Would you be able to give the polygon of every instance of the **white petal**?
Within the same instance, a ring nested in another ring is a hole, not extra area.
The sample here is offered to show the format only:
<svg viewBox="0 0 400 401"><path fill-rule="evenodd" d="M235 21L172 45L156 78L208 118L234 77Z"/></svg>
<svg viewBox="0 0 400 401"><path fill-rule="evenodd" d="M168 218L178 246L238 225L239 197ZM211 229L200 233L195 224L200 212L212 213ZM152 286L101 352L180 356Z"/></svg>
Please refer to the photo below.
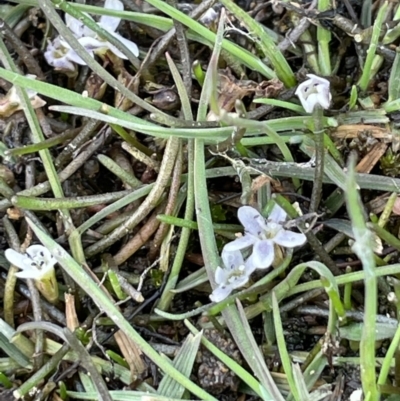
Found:
<svg viewBox="0 0 400 401"><path fill-rule="evenodd" d="M82 65L86 65L86 63L74 50L70 49L66 55L66 58L70 61L77 64ZM93 54L94 53L87 52L93 57L94 57Z"/></svg>
<svg viewBox="0 0 400 401"><path fill-rule="evenodd" d="M273 239L273 241L277 244L287 248L293 248L302 245L306 242L306 237L305 235L301 233L297 233L287 230L282 230L277 233L277 234Z"/></svg>
<svg viewBox="0 0 400 401"><path fill-rule="evenodd" d="M312 113L316 105L319 104L318 99L318 95L316 94L311 94L306 97L308 98L303 97L303 98L299 96L299 98L304 109L307 113Z"/></svg>
<svg viewBox="0 0 400 401"><path fill-rule="evenodd" d="M305 98L307 94L310 89L311 82L309 80L307 81L302 82L304 83L299 84L295 92L295 95L297 95L301 101Z"/></svg>
<svg viewBox="0 0 400 401"><path fill-rule="evenodd" d="M121 20L121 18L104 15L100 17L99 25L104 29L111 33L116 31ZM106 0L104 6L104 8L112 10L121 11L125 10L122 2L118 0Z"/></svg>
<svg viewBox="0 0 400 401"><path fill-rule="evenodd" d="M48 263L52 264L53 267L57 262L54 256L53 255L45 246L41 245L31 245L31 246L27 248L26 252L29 256L33 258L38 258L36 257L42 258Z"/></svg>
<svg viewBox="0 0 400 401"><path fill-rule="evenodd" d="M29 256L33 257L40 256L44 257L48 257L52 256L48 249L42 245L32 245L26 249L26 253L30 255Z"/></svg>
<svg viewBox="0 0 400 401"><path fill-rule="evenodd" d="M104 42L100 42L96 39L91 37L83 37L78 40L80 44L84 47L91 57L94 57L93 50L98 48L100 46L104 46ZM66 54L66 58L71 61L77 64L84 65L86 65L86 63L68 44L68 51Z"/></svg>
<svg viewBox="0 0 400 401"><path fill-rule="evenodd" d="M40 279L40 272L34 267L30 267L32 268L26 268L16 273L15 276L22 279L36 279L34 280Z"/></svg>
<svg viewBox="0 0 400 401"><path fill-rule="evenodd" d="M273 262L275 256L274 251L274 246L272 240L264 240L260 241L257 241L253 248L253 252L252 256L254 265L259 269L264 269L270 267Z"/></svg>
<svg viewBox="0 0 400 401"><path fill-rule="evenodd" d="M275 204L271 212L268 217L268 221L271 221L277 223L283 222L286 220L287 214L284 209L277 204Z"/></svg>
<svg viewBox="0 0 400 401"><path fill-rule="evenodd" d="M15 274L19 278L41 280L45 277L50 275L52 273L54 276L54 269L53 265L49 264L45 264L40 268L33 264L34 262L30 259L27 260L31 263L31 265L27 265L23 270Z"/></svg>
<svg viewBox="0 0 400 401"><path fill-rule="evenodd" d="M320 100L321 102L320 95L317 93L312 93L314 94L310 94L307 100L308 107L308 110L312 110L310 111L305 110L308 111L306 112L312 113L316 106L319 105L320 105Z"/></svg>
<svg viewBox="0 0 400 401"><path fill-rule="evenodd" d="M231 270L241 265L244 265L244 262L243 257L241 252L237 250L236 251L232 251L226 250L226 245L223 250L221 255L225 268L229 270L230 268Z"/></svg>
<svg viewBox="0 0 400 401"><path fill-rule="evenodd" d="M250 275L248 275L247 276L246 271L244 271L244 274L240 276L236 276L235 279L230 281L229 284L233 287L231 288L235 289L239 288L243 286L249 281Z"/></svg>
<svg viewBox="0 0 400 401"><path fill-rule="evenodd" d="M253 253L246 259L245 264L245 266L246 274L250 277L252 273L256 270L257 267L254 261L254 258Z"/></svg>
<svg viewBox="0 0 400 401"><path fill-rule="evenodd" d="M105 0L104 7L105 8L111 10L119 11L123 11L124 9L123 3L119 0Z"/></svg>
<svg viewBox="0 0 400 401"><path fill-rule="evenodd" d="M262 232L265 230L266 225L265 220L261 215L255 208L248 206L243 206L238 209L238 218L245 229L245 231L250 233L250 234L258 236Z"/></svg>
<svg viewBox="0 0 400 401"><path fill-rule="evenodd" d="M318 76L314 74L307 74L306 76L310 79L307 81L312 81L312 83L316 83L320 84L329 88L330 84L329 80L326 79Z"/></svg>
<svg viewBox="0 0 400 401"><path fill-rule="evenodd" d="M57 69L62 70L71 71L75 71L75 65L69 60L65 57L59 58L55 58L53 59L46 57L46 52L44 55L48 64Z"/></svg>
<svg viewBox="0 0 400 401"><path fill-rule="evenodd" d="M98 39L93 37L83 37L78 40L81 45L90 53L101 48L107 48L107 42Z"/></svg>
<svg viewBox="0 0 400 401"><path fill-rule="evenodd" d="M231 286L227 285L223 285L218 287L217 287L210 296L211 301L215 302L219 302L223 300L229 296L233 289Z"/></svg>
<svg viewBox="0 0 400 401"><path fill-rule="evenodd" d="M26 260L26 256L25 255L15 251L15 250L8 248L5 252L5 256L10 263L15 266L21 269L25 269L27 265L25 261Z"/></svg>
<svg viewBox="0 0 400 401"><path fill-rule="evenodd" d="M257 240L258 239L250 235L244 235L229 243L224 246L224 251L229 252L231 252L247 248L253 245Z"/></svg>
<svg viewBox="0 0 400 401"><path fill-rule="evenodd" d="M317 90L319 95L318 98L319 104L320 104L322 108L327 109L329 108L331 100L332 97L328 87L320 85L318 85Z"/></svg>
<svg viewBox="0 0 400 401"><path fill-rule="evenodd" d="M117 39L130 50L133 55L137 57L139 54L139 50L136 44L133 42L123 37L117 33L113 32L109 32ZM108 42L107 41L108 48L118 57L123 59L127 59L127 56L123 53L116 47L112 44Z"/></svg>
<svg viewBox="0 0 400 401"><path fill-rule="evenodd" d="M71 16L67 13L65 13L65 19L66 25L72 32L76 38L80 38L89 34L89 32L92 33L92 31L83 24L83 22ZM86 16L92 19L89 15L85 13Z"/></svg>
<svg viewBox="0 0 400 401"><path fill-rule="evenodd" d="M226 282L228 278L230 272L225 269L218 266L215 272L215 283L219 285Z"/></svg>

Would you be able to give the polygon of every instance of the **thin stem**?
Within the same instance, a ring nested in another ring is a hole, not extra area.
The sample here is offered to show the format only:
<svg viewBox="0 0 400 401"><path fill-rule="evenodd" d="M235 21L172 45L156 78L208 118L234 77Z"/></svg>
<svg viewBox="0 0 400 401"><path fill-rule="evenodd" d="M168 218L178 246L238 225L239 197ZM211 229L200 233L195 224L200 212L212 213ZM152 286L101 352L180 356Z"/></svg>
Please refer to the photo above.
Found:
<svg viewBox="0 0 400 401"><path fill-rule="evenodd" d="M314 182L312 192L310 205L309 210L310 213L317 212L320 201L321 201L324 170L324 160L325 156L324 141L324 134L322 121L323 113L323 109L317 106L313 112L313 116L315 119L314 133L315 149L315 159Z"/></svg>
<svg viewBox="0 0 400 401"><path fill-rule="evenodd" d="M360 343L361 379L364 393L367 399L371 401L378 401L380 397L376 386L375 357L376 319L375 318L377 311L377 276L372 244L373 243L372 234L367 227L363 216L361 200L357 190L357 183L355 179L355 158L352 157L349 166L346 187L346 202L348 211L351 219L355 242L352 248L362 263L365 276L364 280L365 286L365 303L364 307L365 313L364 326Z"/></svg>

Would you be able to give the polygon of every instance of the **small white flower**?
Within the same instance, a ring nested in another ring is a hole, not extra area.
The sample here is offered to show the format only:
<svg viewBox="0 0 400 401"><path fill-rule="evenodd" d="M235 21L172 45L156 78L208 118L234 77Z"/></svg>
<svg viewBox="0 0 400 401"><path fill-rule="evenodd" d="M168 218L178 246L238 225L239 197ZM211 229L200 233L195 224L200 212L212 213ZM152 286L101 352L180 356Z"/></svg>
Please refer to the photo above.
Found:
<svg viewBox="0 0 400 401"><path fill-rule="evenodd" d="M66 14L65 16L66 24L80 43L91 55L96 54L102 54L109 50L118 57L124 59L128 59L125 55L113 45L99 36L94 32L81 23L82 22ZM117 17L105 16L101 16L98 25L124 44L135 56L139 56L139 51L137 45L133 42L123 37L115 32L120 24L121 19ZM119 11L124 11L123 3L119 0L106 0L103 8ZM61 44L67 48L74 52L68 43L61 39ZM77 55L77 64L85 65L84 61Z"/></svg>
<svg viewBox="0 0 400 401"><path fill-rule="evenodd" d="M225 250L224 248L221 255L224 267L218 266L215 273L215 281L218 286L209 297L214 302L219 302L226 298L233 290L243 286L247 283L255 268L250 257L245 262L240 251L236 251L230 252Z"/></svg>
<svg viewBox="0 0 400 401"><path fill-rule="evenodd" d="M48 249L41 245L33 245L28 247L25 254L22 254L12 249L7 249L5 252L5 256L11 264L21 269L21 271L15 274L18 278L40 280L54 273L54 266L57 262L53 255L48 250Z"/></svg>
<svg viewBox="0 0 400 401"><path fill-rule="evenodd" d="M331 99L330 86L330 82L323 78L317 76L313 74L306 74L309 79L299 85L295 93L298 97L304 109L308 113L312 113L315 107L318 105L324 109L328 109L330 105Z"/></svg>
<svg viewBox="0 0 400 401"><path fill-rule="evenodd" d="M33 245L28 247L25 254L22 254L11 249L7 249L5 252L5 256L11 264L22 270L14 275L24 279L33 279L37 288L44 297L51 303L57 303L59 293L54 266L57 262L54 256L49 251L47 248L41 245Z"/></svg>
<svg viewBox="0 0 400 401"><path fill-rule="evenodd" d="M279 206L275 205L266 221L257 210L249 206L243 206L238 209L238 217L245 230L245 234L232 242L225 245L224 250L231 252L252 247L251 263L258 269L264 269L270 267L275 258L275 245L287 248L292 248L302 245L306 242L306 238L304 234L285 230L282 225L287 216L285 211Z"/></svg>
<svg viewBox="0 0 400 401"><path fill-rule="evenodd" d="M49 42L44 56L48 64L58 70L65 71L75 72L76 70L75 63L81 64L82 60L77 55L76 52L69 48L65 47L61 44L60 38L58 35L54 40ZM77 56L81 62L77 62Z"/></svg>

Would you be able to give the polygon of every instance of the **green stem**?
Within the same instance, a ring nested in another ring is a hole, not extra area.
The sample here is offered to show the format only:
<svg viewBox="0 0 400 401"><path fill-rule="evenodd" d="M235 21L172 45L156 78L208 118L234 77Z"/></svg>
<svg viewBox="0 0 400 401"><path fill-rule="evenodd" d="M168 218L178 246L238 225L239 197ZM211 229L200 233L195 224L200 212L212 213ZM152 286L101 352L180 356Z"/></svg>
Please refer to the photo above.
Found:
<svg viewBox="0 0 400 401"><path fill-rule="evenodd" d="M101 164L103 165L125 183L129 185L133 190L141 186L142 182L119 166L115 161L108 157L104 155L98 155L97 157Z"/></svg>
<svg viewBox="0 0 400 401"><path fill-rule="evenodd" d="M384 360L382 364L377 382L378 386L380 386L386 384L390 370L393 358L396 352L398 352L398 347L400 340L400 325L399 325L387 351Z"/></svg>
<svg viewBox="0 0 400 401"><path fill-rule="evenodd" d="M380 8L377 15L374 23L372 35L369 47L367 51L367 55L363 69L363 72L358 84L362 92L363 91L367 91L370 81L375 77L371 72L371 70L377 47L379 41L379 37L381 32L381 26L382 26L386 10L388 6L387 0Z"/></svg>
<svg viewBox="0 0 400 401"><path fill-rule="evenodd" d="M5 156L17 156L34 153L43 150L48 149L55 146L59 144L64 144L68 140L74 138L77 134L76 130L69 130L64 133L51 138L46 139L40 142L24 146L19 148L15 148L5 151Z"/></svg>
<svg viewBox="0 0 400 401"><path fill-rule="evenodd" d="M373 243L372 234L366 225L363 214L361 200L357 190L357 183L355 179L355 160L353 156L350 162L346 185L346 202L349 215L351 219L355 242L352 248L362 263L365 276L364 280L365 286L365 303L364 308L365 312L364 325L360 345L361 377L362 385L365 396L371 401L378 401L380 397L376 386L375 357L376 318L377 308L377 276L372 244Z"/></svg>
<svg viewBox="0 0 400 401"><path fill-rule="evenodd" d="M68 209L83 208L96 205L109 203L115 201L117 201L129 195L137 194L138 190L132 193L128 190L126 191L121 191L105 194L68 198L39 198L16 195L11 198L13 205L22 208L32 210L49 210ZM141 194L147 191L142 191L138 193Z"/></svg>
<svg viewBox="0 0 400 401"><path fill-rule="evenodd" d="M314 130L315 152L315 159L314 182L312 192L310 205L309 210L310 213L317 212L319 204L321 199L323 182L324 170L325 149L324 146L324 134L322 121L323 115L323 110L318 105L314 110L313 114L314 120Z"/></svg>
<svg viewBox="0 0 400 401"><path fill-rule="evenodd" d="M320 69L320 73L324 76L331 76L331 62L330 55L329 44L331 40L331 32L325 28L318 24L317 29L318 53L318 60ZM328 10L332 8L331 1L329 0L318 0L318 11L322 12Z"/></svg>

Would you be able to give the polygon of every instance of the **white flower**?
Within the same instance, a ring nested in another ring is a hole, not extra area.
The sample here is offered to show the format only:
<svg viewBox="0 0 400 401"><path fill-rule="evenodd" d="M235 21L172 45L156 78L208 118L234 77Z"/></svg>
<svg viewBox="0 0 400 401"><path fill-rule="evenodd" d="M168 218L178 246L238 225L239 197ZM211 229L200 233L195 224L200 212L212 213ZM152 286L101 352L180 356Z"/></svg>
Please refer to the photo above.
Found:
<svg viewBox="0 0 400 401"><path fill-rule="evenodd" d="M109 50L118 57L124 59L128 59L125 55L113 45L107 41L103 39L90 29L83 25L82 22L66 14L65 17L67 27L69 28L80 43L91 55L96 54L102 54ZM140 54L137 46L134 42L124 38L116 32L121 19L117 17L105 16L101 16L98 25L109 33L126 46L136 57ZM123 3L119 0L106 0L103 8L119 11L124 11ZM73 51L68 43L61 39L61 44L65 47ZM78 55L75 62L82 65L86 64Z"/></svg>
<svg viewBox="0 0 400 401"><path fill-rule="evenodd" d="M76 52L69 48L65 47L61 44L60 38L58 35L54 40L49 42L44 56L48 64L57 69L58 70L75 72L76 68L74 63L82 64L83 60L76 54Z"/></svg>
<svg viewBox="0 0 400 401"><path fill-rule="evenodd" d="M252 262L252 257L244 261L240 251L229 252L224 248L221 255L224 267L218 266L215 273L215 281L218 286L209 297L214 302L219 302L226 298L233 290L243 286L248 282L250 275L254 272L255 268Z"/></svg>
<svg viewBox="0 0 400 401"><path fill-rule="evenodd" d="M317 76L313 74L306 74L309 79L299 85L295 93L298 97L304 109L308 113L312 113L314 109L317 105L321 106L324 109L328 109L330 105L331 98L330 87L330 82L323 78Z"/></svg>
<svg viewBox="0 0 400 401"><path fill-rule="evenodd" d="M20 278L40 280L46 277L54 272L54 266L57 262L53 255L48 250L48 249L41 245L33 245L28 247L25 254L22 254L12 249L7 249L5 252L5 256L11 264L23 270L15 275Z"/></svg>
<svg viewBox="0 0 400 401"><path fill-rule="evenodd" d="M41 293L50 303L58 303L58 286L55 273L54 265L57 263L55 257L50 253L48 249L41 245L33 245L28 247L25 254L22 254L11 249L7 249L5 252L5 256L11 264L22 270L22 271L16 273L15 276L26 279L33 279L37 288Z"/></svg>
<svg viewBox="0 0 400 401"><path fill-rule="evenodd" d="M257 210L249 206L243 206L238 209L238 217L245 230L245 234L232 242L225 245L224 250L231 252L247 248L252 247L251 263L257 268L262 269L270 267L275 258L275 245L282 247L291 248L302 245L306 242L305 234L292 232L283 228L282 224L285 220L287 216L285 211L279 206L275 205L270 214L268 220L265 220Z"/></svg>

